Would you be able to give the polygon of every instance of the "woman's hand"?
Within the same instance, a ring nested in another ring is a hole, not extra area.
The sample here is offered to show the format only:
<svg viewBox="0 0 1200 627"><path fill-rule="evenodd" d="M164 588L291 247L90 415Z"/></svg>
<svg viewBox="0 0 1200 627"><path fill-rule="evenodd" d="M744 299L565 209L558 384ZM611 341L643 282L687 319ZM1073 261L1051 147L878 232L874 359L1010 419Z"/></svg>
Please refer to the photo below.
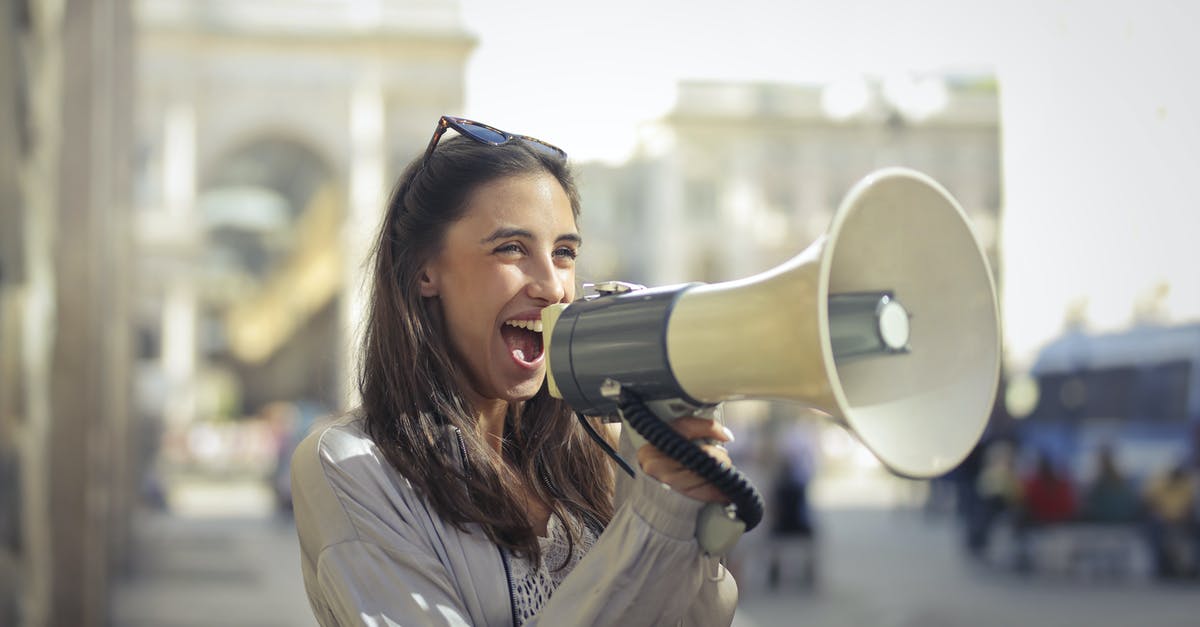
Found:
<svg viewBox="0 0 1200 627"><path fill-rule="evenodd" d="M644 472L678 492L697 500L726 504L731 501L721 492L695 473L666 455L653 446L648 444L641 447L637 453L638 460ZM714 420L691 417L682 417L670 423L674 430L688 440L710 439L722 442L732 441L732 434L725 428ZM700 443L701 448L719 461L731 465L730 458L723 447Z"/></svg>

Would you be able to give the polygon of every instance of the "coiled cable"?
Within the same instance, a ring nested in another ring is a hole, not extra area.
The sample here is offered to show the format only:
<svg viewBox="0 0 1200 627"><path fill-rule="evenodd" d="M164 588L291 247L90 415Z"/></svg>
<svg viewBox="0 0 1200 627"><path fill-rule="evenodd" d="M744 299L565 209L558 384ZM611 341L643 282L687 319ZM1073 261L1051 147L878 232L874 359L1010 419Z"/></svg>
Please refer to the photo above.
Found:
<svg viewBox="0 0 1200 627"><path fill-rule="evenodd" d="M653 413L637 395L623 388L617 402L625 421L643 438L662 452L706 480L730 499L736 508L735 514L745 525L745 530L749 531L759 524L763 515L763 500L759 492L739 470L714 458L694 443L686 439Z"/></svg>

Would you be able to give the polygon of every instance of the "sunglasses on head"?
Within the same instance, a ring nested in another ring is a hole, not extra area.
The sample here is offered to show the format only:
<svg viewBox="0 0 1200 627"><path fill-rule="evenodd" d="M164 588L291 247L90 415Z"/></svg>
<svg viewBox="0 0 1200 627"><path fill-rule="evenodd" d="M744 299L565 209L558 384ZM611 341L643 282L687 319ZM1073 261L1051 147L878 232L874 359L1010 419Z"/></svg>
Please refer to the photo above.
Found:
<svg viewBox="0 0 1200 627"><path fill-rule="evenodd" d="M535 138L523 135L515 135L475 121L463 118L442 115L422 159L422 164L426 165L435 148L447 129L453 129L462 135L482 144L500 146L515 140L524 141L528 146L541 153L556 158L564 159L568 156L562 149Z"/></svg>

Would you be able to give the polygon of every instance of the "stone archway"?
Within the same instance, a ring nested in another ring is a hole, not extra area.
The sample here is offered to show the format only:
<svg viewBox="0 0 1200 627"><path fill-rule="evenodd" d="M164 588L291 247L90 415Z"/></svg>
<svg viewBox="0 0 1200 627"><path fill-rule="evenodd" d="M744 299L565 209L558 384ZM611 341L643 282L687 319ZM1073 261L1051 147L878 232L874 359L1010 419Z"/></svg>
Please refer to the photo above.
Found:
<svg viewBox="0 0 1200 627"><path fill-rule="evenodd" d="M251 414L272 401L307 401L330 408L338 405L340 362L336 359L341 333L336 306L341 283L339 227L345 210L336 175L326 160L298 140L269 135L244 143L216 162L201 182L195 208L204 228L200 353L208 366L222 375L213 378L218 389L209 393L237 414Z"/></svg>

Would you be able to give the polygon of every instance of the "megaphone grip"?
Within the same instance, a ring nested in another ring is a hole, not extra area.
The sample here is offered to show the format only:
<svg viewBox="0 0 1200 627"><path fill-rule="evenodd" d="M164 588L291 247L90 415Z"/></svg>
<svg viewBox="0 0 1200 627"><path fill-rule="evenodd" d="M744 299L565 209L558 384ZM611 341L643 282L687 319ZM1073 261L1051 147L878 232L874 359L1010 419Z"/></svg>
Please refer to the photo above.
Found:
<svg viewBox="0 0 1200 627"><path fill-rule="evenodd" d="M665 454L697 474L730 498L736 508L736 515L745 524L746 532L758 525L763 515L763 500L756 488L735 468L715 459L694 443L687 440L652 412L637 395L623 389L617 403L622 415L628 424L648 442Z"/></svg>

